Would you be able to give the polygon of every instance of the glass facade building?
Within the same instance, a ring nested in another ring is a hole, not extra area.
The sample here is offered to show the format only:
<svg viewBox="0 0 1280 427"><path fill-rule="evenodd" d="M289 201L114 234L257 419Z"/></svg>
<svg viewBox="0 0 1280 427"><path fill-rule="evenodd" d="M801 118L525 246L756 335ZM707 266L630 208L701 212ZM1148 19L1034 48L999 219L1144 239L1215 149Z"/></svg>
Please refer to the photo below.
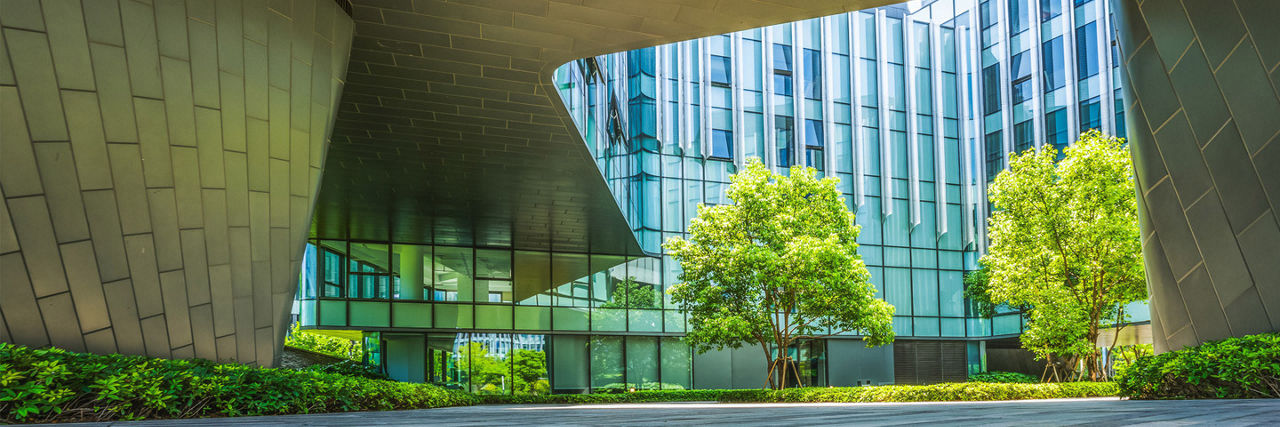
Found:
<svg viewBox="0 0 1280 427"><path fill-rule="evenodd" d="M297 311L304 328L365 331L366 346L392 377L490 393L584 392L593 390L758 387L765 382L761 349L747 348L694 354L680 341L687 324L664 290L678 282L679 263L662 253L661 242L682 234L700 205L724 204L729 176L755 157L784 175L793 166L810 166L836 178L862 230L859 247L880 297L895 305L895 345L867 350L854 334L801 344L786 350L799 360L803 385L848 385L928 382L961 377L984 367L983 341L1021 333L1020 314L1003 312L990 319L978 317L963 295L963 273L974 268L985 244L986 185L1007 163L1008 153L1044 146L1065 147L1087 128L1124 136L1115 44L1107 2L1100 0L939 0L889 6L579 60L563 65L554 75L557 90L644 253L549 252L503 247L460 247L418 242L329 240L320 235L309 243Z"/></svg>

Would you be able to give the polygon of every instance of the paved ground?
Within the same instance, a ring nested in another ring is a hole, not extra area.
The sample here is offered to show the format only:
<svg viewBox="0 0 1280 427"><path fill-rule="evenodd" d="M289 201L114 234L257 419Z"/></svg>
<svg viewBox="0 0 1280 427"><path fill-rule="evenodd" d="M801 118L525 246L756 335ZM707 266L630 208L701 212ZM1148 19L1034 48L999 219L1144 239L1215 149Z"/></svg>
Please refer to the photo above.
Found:
<svg viewBox="0 0 1280 427"><path fill-rule="evenodd" d="M675 424L680 425L908 425L1104 425L1280 425L1280 399L1261 400L1129 401L1111 398L990 402L886 403L851 404L741 404L685 403L588 405L511 405L466 407L423 410L189 420L167 420L110 424L123 426L282 425L346 426L351 425L629 425Z"/></svg>

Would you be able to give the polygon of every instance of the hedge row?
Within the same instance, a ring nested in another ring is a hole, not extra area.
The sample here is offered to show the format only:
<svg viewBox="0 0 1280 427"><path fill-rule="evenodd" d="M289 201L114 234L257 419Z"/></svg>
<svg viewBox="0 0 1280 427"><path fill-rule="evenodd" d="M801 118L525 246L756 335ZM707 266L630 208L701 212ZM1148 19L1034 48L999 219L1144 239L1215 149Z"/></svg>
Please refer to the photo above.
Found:
<svg viewBox="0 0 1280 427"><path fill-rule="evenodd" d="M1266 333L1211 342L1153 356L1142 357L1118 375L1117 380L1121 395L1138 399L1254 398L1280 398L1280 333Z"/></svg>
<svg viewBox="0 0 1280 427"><path fill-rule="evenodd" d="M623 403L677 401L708 401L754 403L791 402L902 402L1011 400L1116 396L1118 390L1114 383L1077 382L1073 383L1045 383L1039 384L970 382L926 385L899 385L829 388L801 388L782 390L695 390L641 391L626 393L613 393L517 396L482 396L482 403L499 404L553 403L562 404Z"/></svg>
<svg viewBox="0 0 1280 427"><path fill-rule="evenodd" d="M973 382L1004 383L1038 383L1041 381L1036 377L1023 373L996 371L990 371L969 375L968 381Z"/></svg>
<svg viewBox="0 0 1280 427"><path fill-rule="evenodd" d="M132 356L75 353L57 349L33 349L0 342L0 423L30 422L97 421L125 419L268 415L327 412L426 408L475 404L479 401L470 394L447 390L434 386L372 379L322 372L250 367L238 364L221 364L200 360L169 360Z"/></svg>

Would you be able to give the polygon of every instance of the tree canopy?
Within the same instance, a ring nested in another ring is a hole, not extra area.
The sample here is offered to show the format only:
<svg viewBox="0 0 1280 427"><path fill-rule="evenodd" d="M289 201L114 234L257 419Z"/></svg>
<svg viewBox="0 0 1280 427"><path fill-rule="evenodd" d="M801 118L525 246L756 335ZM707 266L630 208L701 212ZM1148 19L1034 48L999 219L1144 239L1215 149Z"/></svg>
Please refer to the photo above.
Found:
<svg viewBox="0 0 1280 427"><path fill-rule="evenodd" d="M1053 356L1066 358L1068 367L1082 359L1091 378L1097 379L1100 373L1096 343L1100 328L1125 322L1124 305L1147 298L1139 235L1136 198L1131 160L1123 141L1091 130L1065 151L1064 159L1057 161L1057 151L1049 146L1010 157L1010 169L999 174L988 190L993 211L989 223L990 249L981 261L989 270L987 290L991 303L1024 307L1028 326L1021 338L1024 347L1050 362Z"/></svg>
<svg viewBox="0 0 1280 427"><path fill-rule="evenodd" d="M671 238L663 245L681 264L680 282L670 289L672 300L690 315L686 341L697 352L757 344L765 351L770 386L785 387L788 371L796 371L785 350L799 340L814 339L846 332L858 332L870 346L892 342L894 336L891 326L894 306L874 297L876 291L857 249L858 227L840 195L837 178L818 179L813 168L792 168L790 177L775 174L756 159L749 159L745 169L731 177L727 196L734 203L714 206L699 206L697 216L688 227L689 239Z"/></svg>

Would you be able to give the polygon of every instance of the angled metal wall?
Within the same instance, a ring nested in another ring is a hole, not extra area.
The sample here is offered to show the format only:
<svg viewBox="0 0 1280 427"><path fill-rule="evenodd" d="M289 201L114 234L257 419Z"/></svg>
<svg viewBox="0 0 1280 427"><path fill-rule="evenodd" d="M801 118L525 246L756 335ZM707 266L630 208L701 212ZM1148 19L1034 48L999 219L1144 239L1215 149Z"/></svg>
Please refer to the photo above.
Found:
<svg viewBox="0 0 1280 427"><path fill-rule="evenodd" d="M1264 0L1112 0L1127 77L1124 85L1129 139L1137 173L1146 268L1151 296L1152 334L1157 351L1173 350L1211 340L1280 329L1280 194L1280 26L1280 2Z"/></svg>
<svg viewBox="0 0 1280 427"><path fill-rule="evenodd" d="M0 340L32 346L52 345L76 351L227 360L269 365L275 360L288 317L337 102L343 83L354 25L348 14L333 0L181 2L43 1L3 2L0 49L0 186L3 190L0 229Z"/></svg>

